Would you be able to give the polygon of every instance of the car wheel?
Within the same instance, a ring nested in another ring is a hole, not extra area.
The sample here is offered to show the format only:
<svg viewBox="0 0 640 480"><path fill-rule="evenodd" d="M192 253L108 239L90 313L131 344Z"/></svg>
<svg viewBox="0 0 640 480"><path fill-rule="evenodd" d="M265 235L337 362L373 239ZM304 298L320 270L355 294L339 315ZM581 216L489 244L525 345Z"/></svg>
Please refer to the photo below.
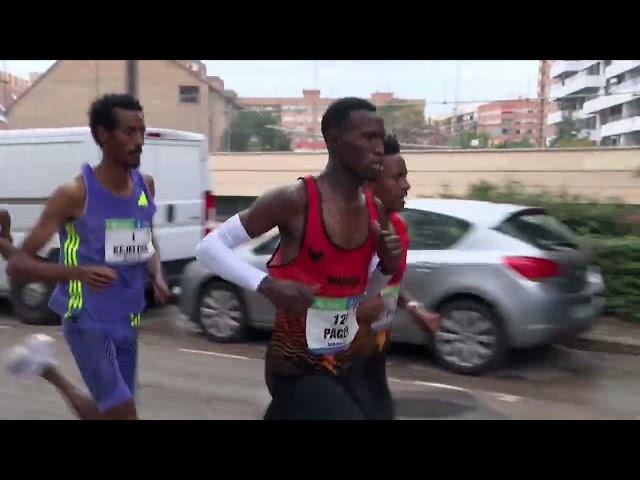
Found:
<svg viewBox="0 0 640 480"><path fill-rule="evenodd" d="M11 283L10 302L15 313L23 323L34 325L51 325L60 324L60 317L48 308L48 302L54 288L54 284L49 284L38 282Z"/></svg>
<svg viewBox="0 0 640 480"><path fill-rule="evenodd" d="M439 330L434 339L434 352L437 360L444 368L457 373L469 375L478 375L499 367L505 359L507 350L506 339L502 326L497 316L487 305L475 300L455 300L444 305L438 310L442 317Z"/></svg>
<svg viewBox="0 0 640 480"><path fill-rule="evenodd" d="M217 280L213 280L203 286L198 297L197 309L196 313L197 321L207 338L215 342L228 343L241 341L246 338L248 331L246 311L244 303L237 290L228 283Z"/></svg>

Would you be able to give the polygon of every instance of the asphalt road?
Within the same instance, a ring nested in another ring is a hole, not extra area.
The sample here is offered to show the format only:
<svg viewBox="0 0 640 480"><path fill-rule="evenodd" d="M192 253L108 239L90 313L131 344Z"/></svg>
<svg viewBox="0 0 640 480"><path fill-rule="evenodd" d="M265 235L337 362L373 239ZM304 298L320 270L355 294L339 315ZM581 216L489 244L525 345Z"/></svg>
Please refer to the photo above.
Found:
<svg viewBox="0 0 640 480"><path fill-rule="evenodd" d="M388 373L399 419L640 419L640 361L634 356L586 352L560 347L553 347L517 353L505 369L485 377L465 377L445 372L435 366L429 354L415 347L395 346L389 358ZM202 337L193 326L181 319L175 306L150 311L143 322L140 348L138 410L142 419L260 419L270 399L263 377L264 356L268 334L257 334L249 341L239 344L214 344ZM0 371L0 419L70 419L74 418L54 389L41 379L15 379ZM0 352L32 332L46 332L57 339L56 352L61 368L81 385L81 379L58 327L32 327L21 324L13 316L7 303L0 300Z"/></svg>

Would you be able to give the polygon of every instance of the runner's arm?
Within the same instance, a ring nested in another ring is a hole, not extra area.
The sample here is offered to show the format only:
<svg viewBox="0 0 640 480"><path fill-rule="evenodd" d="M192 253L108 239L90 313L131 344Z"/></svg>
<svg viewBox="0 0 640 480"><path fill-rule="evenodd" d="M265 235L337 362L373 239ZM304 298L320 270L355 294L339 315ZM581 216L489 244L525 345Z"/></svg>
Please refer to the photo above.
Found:
<svg viewBox="0 0 640 480"><path fill-rule="evenodd" d="M39 259L38 252L47 244L50 239L68 219L73 217L78 208L78 201L84 201L83 197L78 195L75 185L69 184L57 188L46 203L43 211L35 226L26 238L21 248L14 249L7 267L7 271L12 280L17 281L33 280L47 282L67 281L79 279L81 273L79 268L49 263Z"/></svg>
<svg viewBox="0 0 640 480"><path fill-rule="evenodd" d="M404 289L402 289L398 298L398 307L403 309L410 313L412 318L416 321L418 325L429 330L434 334L436 333L439 327L440 319L440 315L436 312L431 311L426 309L425 305L421 302L415 299Z"/></svg>
<svg viewBox="0 0 640 480"><path fill-rule="evenodd" d="M385 271L384 267L377 253L374 253L373 257L369 266L369 274L364 296L363 299L368 299L378 295L391 279L394 273ZM378 198L375 198L376 209L378 214L378 222L382 230L385 231L389 229L389 219L385 209L381 202Z"/></svg>
<svg viewBox="0 0 640 480"><path fill-rule="evenodd" d="M2 238L12 241L11 234L11 216L7 210L2 209L0 212L0 238Z"/></svg>
<svg viewBox="0 0 640 480"><path fill-rule="evenodd" d="M296 197L295 187L290 186L276 189L266 193L258 198L249 208L230 218L203 239L197 247L196 256L200 262L214 271L224 279L250 291L258 291L261 285L270 275L251 265L236 254L232 249L277 227L282 231L286 230L288 222L296 214L301 202Z"/></svg>
<svg viewBox="0 0 640 480"><path fill-rule="evenodd" d="M14 254L16 250L11 241L3 237L0 237L0 256L6 260L8 260Z"/></svg>
<svg viewBox="0 0 640 480"><path fill-rule="evenodd" d="M6 261L14 253L15 249L12 244L11 229L11 218L9 214L6 210L0 210L0 254Z"/></svg>
<svg viewBox="0 0 640 480"><path fill-rule="evenodd" d="M152 244L154 248L155 252L151 258L148 262L148 267L150 278L154 279L161 275L161 262L159 248L154 234L153 225L151 226L152 240ZM143 177L148 190L151 197L155 200L155 183L153 177L145 174Z"/></svg>
<svg viewBox="0 0 640 480"><path fill-rule="evenodd" d="M153 229L153 224L151 227L152 243L154 250L154 254L148 262L148 270L151 284L153 288L154 298L157 303L162 304L169 302L173 297L173 296L162 273L161 260L159 248ZM152 199L155 199L156 190L155 189L155 183L153 177L149 175L144 175L143 177Z"/></svg>

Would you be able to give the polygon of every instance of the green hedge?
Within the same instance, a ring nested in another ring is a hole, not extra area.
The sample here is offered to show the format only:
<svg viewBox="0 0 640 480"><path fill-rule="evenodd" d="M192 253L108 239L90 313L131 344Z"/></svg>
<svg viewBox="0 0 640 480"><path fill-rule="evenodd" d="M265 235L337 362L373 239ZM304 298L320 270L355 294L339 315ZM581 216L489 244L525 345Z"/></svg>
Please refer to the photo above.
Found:
<svg viewBox="0 0 640 480"><path fill-rule="evenodd" d="M523 205L544 207L549 213L563 222L579 235L614 236L635 234L640 236L640 228L637 224L631 223L628 219L632 214L640 215L640 207L621 203L616 199L609 199L605 202L563 192L552 192L527 188L519 182L508 182L502 185L496 185L486 181L481 181L471 186L465 197L472 199L503 203L513 203Z"/></svg>
<svg viewBox="0 0 640 480"><path fill-rule="evenodd" d="M601 268L606 285L607 303L607 310L632 321L640 323L640 236L627 236L615 238L599 237L584 238L594 253L594 263Z"/></svg>
<svg viewBox="0 0 640 480"><path fill-rule="evenodd" d="M509 182L502 185L496 185L486 181L482 181L471 186L465 198L471 199L543 207L552 215L560 220L583 238L584 242L593 252L593 262L601 268L607 290L607 311L640 324L640 207L635 205L626 205L613 199L603 202L563 192L557 193L541 190L530 189L517 182ZM635 216L635 221L630 217Z"/></svg>

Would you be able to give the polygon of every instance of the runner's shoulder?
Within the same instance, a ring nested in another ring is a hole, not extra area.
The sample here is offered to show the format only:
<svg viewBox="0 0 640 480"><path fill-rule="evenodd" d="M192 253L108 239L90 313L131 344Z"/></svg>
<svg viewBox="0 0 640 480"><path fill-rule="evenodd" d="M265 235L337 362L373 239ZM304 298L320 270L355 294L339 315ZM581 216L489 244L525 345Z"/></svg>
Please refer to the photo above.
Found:
<svg viewBox="0 0 640 480"><path fill-rule="evenodd" d="M81 174L69 182L58 186L53 192L50 197L49 202L62 210L70 216L76 216L77 212L81 212L83 210L86 196L86 187Z"/></svg>
<svg viewBox="0 0 640 480"><path fill-rule="evenodd" d="M291 215L304 211L307 199L304 183L298 181L298 183L277 187L265 193L262 197L262 202L275 210L287 215Z"/></svg>
<svg viewBox="0 0 640 480"><path fill-rule="evenodd" d="M143 179L148 190L152 197L156 196L155 195L155 184L153 176L149 174L142 174Z"/></svg>

